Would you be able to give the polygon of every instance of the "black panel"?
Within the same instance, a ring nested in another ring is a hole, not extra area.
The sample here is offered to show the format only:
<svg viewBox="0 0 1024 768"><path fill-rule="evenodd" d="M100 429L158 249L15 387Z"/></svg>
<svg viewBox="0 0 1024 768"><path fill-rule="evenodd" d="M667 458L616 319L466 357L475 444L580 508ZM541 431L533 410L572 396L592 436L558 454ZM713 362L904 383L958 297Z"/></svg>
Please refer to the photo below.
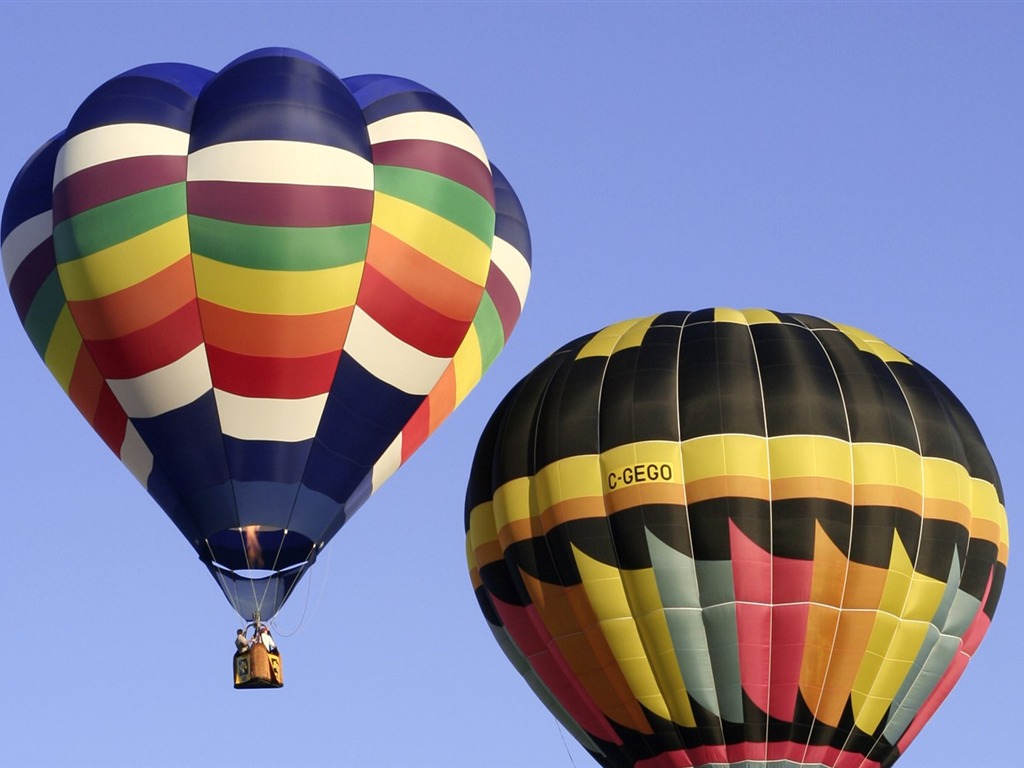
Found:
<svg viewBox="0 0 1024 768"><path fill-rule="evenodd" d="M689 504L689 520L694 558L698 560L728 560L731 556L729 532L729 519L743 521L740 526L758 545L768 549L768 537L769 503L765 500L737 497L722 497Z"/></svg>
<svg viewBox="0 0 1024 768"><path fill-rule="evenodd" d="M552 374L546 394L538 409L535 466L538 470L560 459L570 456L596 454L599 450L599 425L602 385L607 357L589 357L569 362L569 356L564 356L564 363Z"/></svg>
<svg viewBox="0 0 1024 768"><path fill-rule="evenodd" d="M996 487L1000 502L1004 502L1001 484L995 464L979 430L975 422L965 407L947 387L927 369L915 363L915 368L929 385L938 398L942 400L946 408L948 418L953 422L966 458L965 466L972 477L987 480Z"/></svg>
<svg viewBox="0 0 1024 768"><path fill-rule="evenodd" d="M793 559L814 560L815 530L819 522L825 530L834 532L844 539L848 538L851 521L851 508L849 504L829 499L813 498L775 500L772 504L771 548L766 550L777 556ZM841 551L846 551L845 541Z"/></svg>
<svg viewBox="0 0 1024 768"><path fill-rule="evenodd" d="M730 323L704 323L693 325L688 323L684 328L679 356L678 395L681 439L726 433L765 435L763 410L755 356L747 326Z"/></svg>
<svg viewBox="0 0 1024 768"><path fill-rule="evenodd" d="M902 389L913 414L921 448L920 452L926 456L948 459L967 466L967 457L952 416L942 393L936 391L932 383L935 378L918 366L894 363L890 367Z"/></svg>
<svg viewBox="0 0 1024 768"><path fill-rule="evenodd" d="M849 421L851 440L855 442L873 442L897 445L915 451L919 450L913 421L903 393L885 362L873 354L860 351L849 337L839 332L820 332L816 336L826 350L839 379Z"/></svg>
<svg viewBox="0 0 1024 768"><path fill-rule="evenodd" d="M750 327L756 350L764 397L764 405L769 436L790 435L824 435L846 440L849 436L842 396L827 356L813 333L799 326L778 324L758 324Z"/></svg>

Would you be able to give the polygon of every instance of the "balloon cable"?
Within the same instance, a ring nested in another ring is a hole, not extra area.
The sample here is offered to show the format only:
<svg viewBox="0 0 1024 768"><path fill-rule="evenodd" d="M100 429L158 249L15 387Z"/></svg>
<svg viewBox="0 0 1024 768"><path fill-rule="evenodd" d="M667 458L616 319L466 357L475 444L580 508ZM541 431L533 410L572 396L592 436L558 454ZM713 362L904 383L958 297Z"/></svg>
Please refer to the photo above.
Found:
<svg viewBox="0 0 1024 768"><path fill-rule="evenodd" d="M574 760L567 743L565 737L564 729L560 723L556 719L556 726L564 748L570 763L575 768L576 768Z"/></svg>
<svg viewBox="0 0 1024 768"><path fill-rule="evenodd" d="M307 577L307 587L301 615L298 623L292 631L281 630L275 620L275 633L283 637L291 637L302 631L306 625L307 615L311 619L318 611L319 606L326 588L327 580L333 558L333 550L329 549L327 553L324 572L312 610L308 609L313 586L312 567Z"/></svg>

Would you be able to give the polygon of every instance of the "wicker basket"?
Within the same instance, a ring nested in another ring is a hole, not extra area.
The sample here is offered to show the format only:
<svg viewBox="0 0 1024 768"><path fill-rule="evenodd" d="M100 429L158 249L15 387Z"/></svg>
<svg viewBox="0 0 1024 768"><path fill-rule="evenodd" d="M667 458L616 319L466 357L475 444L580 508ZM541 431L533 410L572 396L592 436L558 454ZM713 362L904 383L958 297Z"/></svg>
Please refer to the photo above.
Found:
<svg viewBox="0 0 1024 768"><path fill-rule="evenodd" d="M238 689L259 688L279 688L283 686L283 673L280 655L276 652L269 652L264 645L255 642L250 648L244 651L237 652L234 657L234 687Z"/></svg>

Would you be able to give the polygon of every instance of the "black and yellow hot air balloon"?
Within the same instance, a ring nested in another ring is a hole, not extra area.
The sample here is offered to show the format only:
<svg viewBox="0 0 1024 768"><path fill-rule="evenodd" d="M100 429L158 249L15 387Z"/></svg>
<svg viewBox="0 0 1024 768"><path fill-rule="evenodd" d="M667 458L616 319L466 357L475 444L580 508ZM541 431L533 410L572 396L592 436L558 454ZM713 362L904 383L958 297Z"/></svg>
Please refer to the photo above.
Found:
<svg viewBox="0 0 1024 768"><path fill-rule="evenodd" d="M545 704L603 766L888 766L897 759L959 678L990 623L1004 578L1008 549L1007 521L997 469L965 406L932 374L871 334L806 315L718 308L665 314L617 324L572 342L550 356L514 388L491 419L477 449L466 502L467 554L479 604L503 650Z"/></svg>

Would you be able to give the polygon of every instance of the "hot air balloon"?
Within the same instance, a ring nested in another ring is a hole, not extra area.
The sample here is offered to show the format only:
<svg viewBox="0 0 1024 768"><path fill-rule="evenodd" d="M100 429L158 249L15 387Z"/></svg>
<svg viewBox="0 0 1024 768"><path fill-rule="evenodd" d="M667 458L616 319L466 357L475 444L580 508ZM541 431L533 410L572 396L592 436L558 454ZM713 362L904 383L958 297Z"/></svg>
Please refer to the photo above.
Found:
<svg viewBox="0 0 1024 768"><path fill-rule="evenodd" d="M565 345L529 373L503 400L483 433L474 459L466 502L467 556L478 603L503 651L550 710L603 766L649 768L692 766L889 766L900 756L956 682L989 626L1003 582L1008 552L1007 521L996 467L970 414L933 374L869 333L806 315L720 308L664 314L614 325Z"/></svg>
<svg viewBox="0 0 1024 768"><path fill-rule="evenodd" d="M525 217L512 187L488 159L476 133L458 110L438 94L410 80L381 74L340 79L311 55L288 49L264 49L243 55L218 73L179 63L145 65L113 78L88 95L64 129L29 160L14 182L4 208L0 235L5 273L18 315L38 353L78 409L187 538L243 620L272 618L330 539L461 401L502 349L520 313L530 279L530 243Z"/></svg>

